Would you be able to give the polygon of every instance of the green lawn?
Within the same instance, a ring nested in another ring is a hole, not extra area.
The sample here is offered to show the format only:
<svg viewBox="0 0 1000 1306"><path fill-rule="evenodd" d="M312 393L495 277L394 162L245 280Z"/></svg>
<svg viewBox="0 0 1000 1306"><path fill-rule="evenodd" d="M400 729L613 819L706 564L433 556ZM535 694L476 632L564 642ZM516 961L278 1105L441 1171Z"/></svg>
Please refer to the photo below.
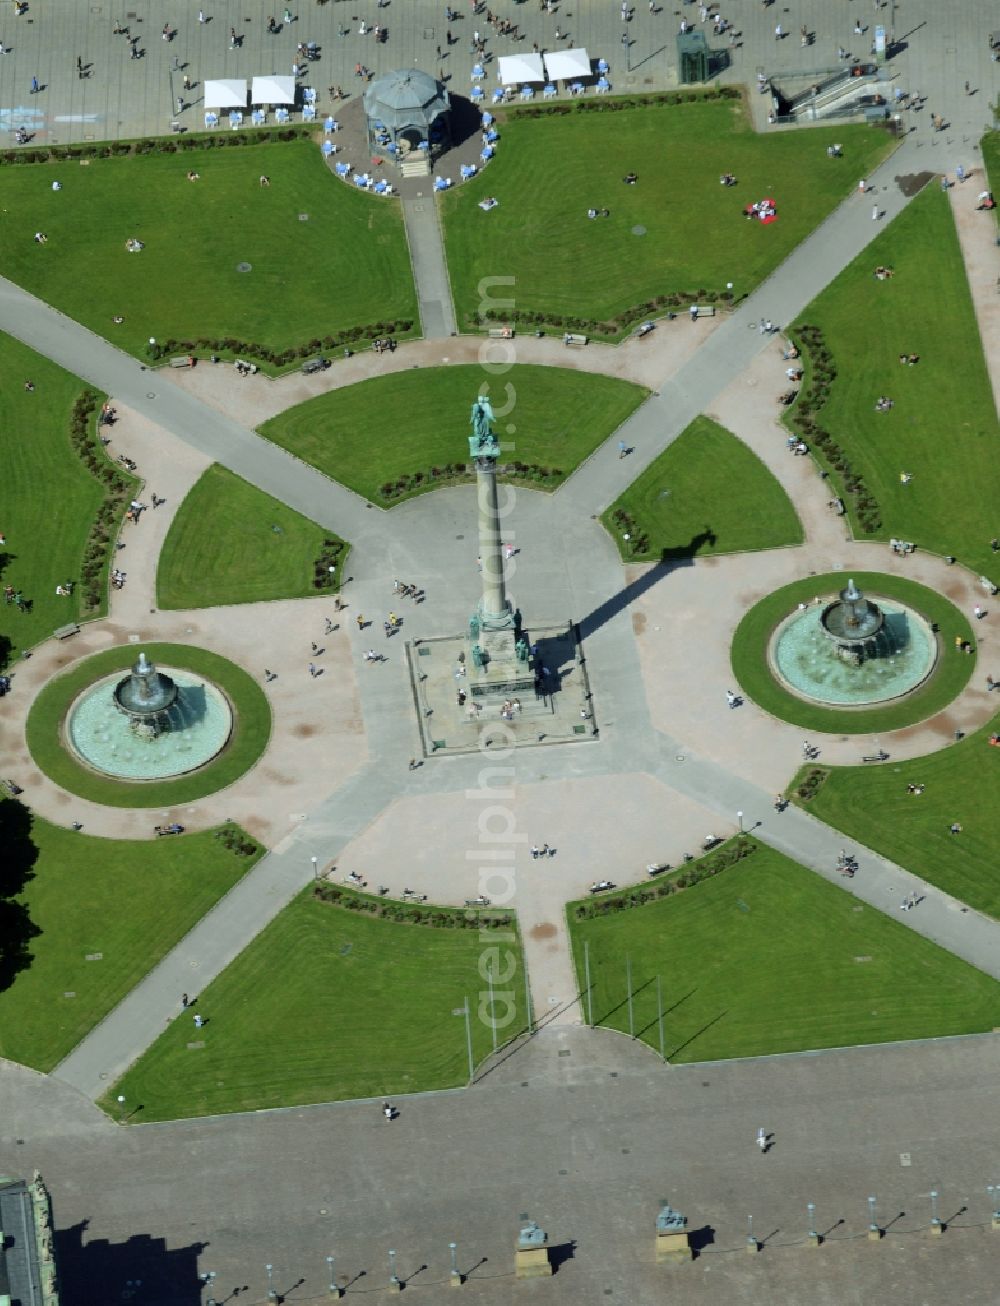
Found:
<svg viewBox="0 0 1000 1306"><path fill-rule="evenodd" d="M78 584L70 597L55 596L55 587L69 578L77 582L89 529L104 496L100 484L86 469L73 448L68 434L72 407L84 387L83 382L49 362L10 337L0 334L0 429L3 433L3 473L0 477L0 530L7 542L0 546L0 579L31 600L30 612L22 613L13 606L3 606L0 630L0 668L11 655L48 637L56 627L81 618L81 589ZM27 379L36 385L32 393L23 388Z"/></svg>
<svg viewBox="0 0 1000 1306"><path fill-rule="evenodd" d="M883 131L842 125L764 136L752 131L740 101L723 101L679 106L630 108L615 112L579 112L533 119L511 113L500 125L501 140L496 157L476 179L443 196L448 261L458 317L463 326L478 325L485 298L507 300L515 310L606 320L658 295L705 290L722 293L731 281L737 298L747 294L782 261L885 155L891 145ZM770 225L744 219L742 208L765 197L777 200L779 219ZM844 159L830 160L825 148L836 140L844 145ZM477 207L483 196L497 196L500 206L487 213ZM609 208L609 219L587 220L590 207ZM738 186L723 189L718 178L727 171L737 176ZM621 178L632 169L639 175L636 186L623 186ZM636 224L645 227L646 235L633 235Z"/></svg>
<svg viewBox="0 0 1000 1306"><path fill-rule="evenodd" d="M625 561L649 561L705 554L761 550L802 543L803 532L789 497L764 464L742 441L709 418L699 417L656 459L603 515L601 520L614 537Z"/></svg>
<svg viewBox="0 0 1000 1306"><path fill-rule="evenodd" d="M832 768L814 799L802 806L822 819L978 910L1000 918L1000 864L997 815L1000 811L1000 749L987 744L990 734L1000 729L999 716L988 727L945 749L915 761L870 768ZM927 786L920 796L906 792L909 783ZM948 829L954 821L962 825L962 832L953 836Z"/></svg>
<svg viewBox="0 0 1000 1306"><path fill-rule="evenodd" d="M594 1022L628 1031L626 956L631 958L635 1031L658 1051L656 976L661 976L666 1056L673 1062L691 1062L986 1031L1000 1023L1000 984L771 849L760 847L750 857L701 884L654 903L572 925L576 964L583 989L583 943L589 942ZM871 795L865 795L865 809L871 811Z"/></svg>
<svg viewBox="0 0 1000 1306"><path fill-rule="evenodd" d="M209 832L146 842L111 841L52 826L11 800L0 801L0 824L5 850L3 877L5 895L13 879L24 882L13 901L24 906L28 964L0 989L0 1055L47 1072L61 1060L157 963L246 872L260 854L249 857L230 852Z"/></svg>
<svg viewBox="0 0 1000 1306"><path fill-rule="evenodd" d="M801 322L820 327L838 373L819 422L830 431L881 506L881 537L913 540L922 548L958 559L1000 581L1000 561L988 544L1000 531L1000 460L995 456L1000 430L949 202L936 185L929 185L801 315ZM871 272L880 263L896 270L891 280L877 281ZM875 412L874 403L881 394L895 400L891 412ZM900 366L901 352L919 354L917 366ZM909 485L899 482L903 471L913 476Z"/></svg>
<svg viewBox="0 0 1000 1306"><path fill-rule="evenodd" d="M119 669L123 671L134 665L140 647L124 644L89 657L49 682L35 697L27 721L27 741L34 762L56 783L78 796L106 805L133 808L163 807L188 802L227 787L251 768L266 748L271 732L271 715L267 697L251 675L234 663L204 649L182 645L147 643L140 646L154 663L200 673L224 692L233 710L234 724L228 743L214 760L192 773L160 781L129 782L101 775L78 762L62 744L63 723L71 705L87 686Z"/></svg>
<svg viewBox="0 0 1000 1306"><path fill-rule="evenodd" d="M495 941L475 930L442 929L379 920L315 900L308 889L281 913L202 995L197 1008L208 1023L196 1033L187 1013L179 1017L109 1093L109 1102L119 1092L142 1107L138 1122L442 1088L466 1083L468 1068L464 1019L454 1014L470 998L475 1062L492 1049L490 1027L475 1015L485 997L488 954ZM521 1027L524 985L518 944L496 941L501 950L495 973L505 974L507 949L513 954L510 980L497 985L497 994L509 988L516 1018L500 1035L501 1043Z"/></svg>
<svg viewBox="0 0 1000 1306"><path fill-rule="evenodd" d="M919 688L896 702L865 708L833 708L811 703L790 693L777 682L768 667L767 648L775 627L802 603L810 604L816 596L832 596L846 585L845 573L830 573L796 581L770 594L747 612L736 629L731 646L731 662L736 679L746 696L772 715L807 729L837 733L867 733L901 728L926 719L947 706L964 689L976 667L977 657L955 652L955 635L975 645L976 640L967 617L947 599L921 585L903 578L877 573L854 572L853 577L860 589L875 598L880 595L906 603L939 627L939 656L934 671Z"/></svg>
<svg viewBox="0 0 1000 1306"><path fill-rule="evenodd" d="M379 487L400 477L422 472L426 478L420 489L434 489L433 469L468 460L469 413L477 395L490 385L481 365L463 365L436 369L427 368L375 378L320 396L290 409L263 424L260 433L370 500L386 502ZM497 415L496 431L506 458L560 471L556 484L616 430L642 402L648 393L637 385L606 376L532 365L511 367L492 388Z"/></svg>
<svg viewBox="0 0 1000 1306"><path fill-rule="evenodd" d="M399 207L346 186L330 174L313 142L288 143L91 161L85 169L77 161L4 169L5 275L121 347L144 355L148 338L230 337L280 350L342 329L387 319L416 319L416 301ZM141 253L127 253L124 242L134 236L146 244ZM32 241L37 230L49 236L44 246ZM201 178L188 183L185 173L193 167ZM270 176L269 188L257 184L261 173ZM249 273L236 270L241 262L252 265ZM50 189L56 179L63 184L59 194Z"/></svg>
<svg viewBox="0 0 1000 1306"><path fill-rule="evenodd" d="M346 557L341 541L313 522L216 464L204 473L186 497L172 523L157 563L157 604L164 609L181 609L311 596L321 592L314 583L317 560L337 549L338 571L330 578L325 565L321 569L326 589L341 581L341 569Z"/></svg>

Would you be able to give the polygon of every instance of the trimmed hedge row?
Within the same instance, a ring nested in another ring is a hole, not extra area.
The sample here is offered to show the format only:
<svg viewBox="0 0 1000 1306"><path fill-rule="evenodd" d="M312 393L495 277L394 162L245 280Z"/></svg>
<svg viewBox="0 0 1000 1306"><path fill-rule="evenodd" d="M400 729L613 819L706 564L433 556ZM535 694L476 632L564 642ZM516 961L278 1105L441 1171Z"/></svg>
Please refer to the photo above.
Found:
<svg viewBox="0 0 1000 1306"><path fill-rule="evenodd" d="M574 113L615 112L625 109L670 106L720 100L736 100L742 98L741 88L729 85L712 87L704 90L671 91L651 95L580 98L569 101L512 109L510 116L537 118L549 116L564 116Z"/></svg>
<svg viewBox="0 0 1000 1306"><path fill-rule="evenodd" d="M298 128L286 128L279 131L230 132L216 135L192 134L143 139L135 141L60 147L0 151L0 165L36 164L84 159L100 159L147 155L155 153L168 154L288 141L310 138L310 130Z"/></svg>
<svg viewBox="0 0 1000 1306"><path fill-rule="evenodd" d="M738 836L719 849L695 860L669 876L662 876L648 884L578 902L572 907L575 920L591 919L646 905L709 879L749 856L760 846L747 836Z"/></svg>
<svg viewBox="0 0 1000 1306"><path fill-rule="evenodd" d="M583 319L574 316L533 311L500 311L488 308L485 312L465 315L466 325L481 329L484 323L496 322L538 329L549 327L564 331L595 336L616 337L636 322L672 311L685 309L691 304L711 304L719 308L731 307L735 297L731 291L716 292L701 288L696 291L673 293L661 295L625 310L608 320Z"/></svg>
<svg viewBox="0 0 1000 1306"><path fill-rule="evenodd" d="M627 542L629 551L632 555L639 554L645 554L650 549L650 539L644 528L639 527L634 517L624 509L618 508L612 512L612 520L622 533L622 539L627 533L629 537Z"/></svg>
<svg viewBox="0 0 1000 1306"><path fill-rule="evenodd" d="M300 345L279 351L256 342L247 342L234 337L179 339L171 337L148 347L148 352L154 361L170 355L196 354L200 351L207 351L213 354L227 354L257 359L280 368L323 352L382 337L405 335L415 327L412 319L400 319L387 322L382 321L347 328L335 335L317 336Z"/></svg>
<svg viewBox="0 0 1000 1306"><path fill-rule="evenodd" d="M221 827L214 832L214 837L228 850L239 856L253 856L263 851L262 847L250 836L238 826L234 824L229 824Z"/></svg>
<svg viewBox="0 0 1000 1306"><path fill-rule="evenodd" d="M882 525L880 505L867 486L861 474L855 471L846 454L830 432L820 424L819 418L837 374L836 366L819 327L803 324L795 331L795 341L801 353L807 355L810 371L809 387L800 391L791 412L785 418L787 426L822 454L823 461L840 476L843 492L853 499L854 514L863 533L875 534Z"/></svg>
<svg viewBox="0 0 1000 1306"><path fill-rule="evenodd" d="M84 549L80 570L81 595L84 609L90 612L100 607L104 596L104 578L121 524L122 516L139 482L112 465L95 435L94 417L100 398L96 392L85 389L77 399L72 410L69 435L71 444L87 469L105 489L105 494L90 529Z"/></svg>
<svg viewBox="0 0 1000 1306"><path fill-rule="evenodd" d="M459 909L436 906L428 906L372 897L341 886L323 882L316 885L313 895L317 900L349 910L369 915L379 919L438 928L463 929L501 929L514 930L516 924L514 915L508 912L477 909Z"/></svg>
<svg viewBox="0 0 1000 1306"><path fill-rule="evenodd" d="M401 475L393 481L384 482L379 488L379 496L388 503L431 484L436 488L441 485L471 481L476 477L473 465L459 462L433 467L427 472L417 472ZM544 486L556 486L565 475L561 469L519 462L497 466L498 474L508 480L528 482Z"/></svg>

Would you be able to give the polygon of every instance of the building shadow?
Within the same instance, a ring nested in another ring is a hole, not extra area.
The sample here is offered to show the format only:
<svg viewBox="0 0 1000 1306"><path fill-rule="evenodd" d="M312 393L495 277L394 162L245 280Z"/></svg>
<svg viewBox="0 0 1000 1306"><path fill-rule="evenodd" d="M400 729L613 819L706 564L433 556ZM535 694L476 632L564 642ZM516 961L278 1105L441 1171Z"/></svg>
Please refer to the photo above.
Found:
<svg viewBox="0 0 1000 1306"><path fill-rule="evenodd" d="M84 1241L89 1222L83 1222L55 1231L55 1257L60 1283L61 1300L67 1303L109 1303L130 1302L144 1306L203 1306L205 1282L200 1278L199 1261L209 1245L203 1242L194 1242L182 1247L168 1248L164 1239L147 1234L136 1234L122 1242L113 1242L103 1239ZM221 1301L246 1290L246 1284L227 1285L217 1281L212 1285L216 1299Z"/></svg>

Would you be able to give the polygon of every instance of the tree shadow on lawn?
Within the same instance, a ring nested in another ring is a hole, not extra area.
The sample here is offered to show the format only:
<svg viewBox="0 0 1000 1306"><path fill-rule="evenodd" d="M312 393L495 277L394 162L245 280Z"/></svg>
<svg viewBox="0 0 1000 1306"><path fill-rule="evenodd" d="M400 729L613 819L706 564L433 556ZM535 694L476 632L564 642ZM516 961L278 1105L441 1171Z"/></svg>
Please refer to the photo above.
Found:
<svg viewBox="0 0 1000 1306"><path fill-rule="evenodd" d="M4 850L0 865L0 992L9 988L18 974L29 967L34 957L28 947L30 941L42 932L31 920L26 906L13 900L34 876L33 868L38 856L38 850L31 838L32 816L26 807L12 799L1 799L0 804L0 847Z"/></svg>
<svg viewBox="0 0 1000 1306"><path fill-rule="evenodd" d="M624 587L585 617L579 624L581 640L586 639L672 572L680 567L693 565L692 561L702 548L715 543L717 536L707 523L702 531L692 537L688 544L663 549L659 560L647 571Z"/></svg>

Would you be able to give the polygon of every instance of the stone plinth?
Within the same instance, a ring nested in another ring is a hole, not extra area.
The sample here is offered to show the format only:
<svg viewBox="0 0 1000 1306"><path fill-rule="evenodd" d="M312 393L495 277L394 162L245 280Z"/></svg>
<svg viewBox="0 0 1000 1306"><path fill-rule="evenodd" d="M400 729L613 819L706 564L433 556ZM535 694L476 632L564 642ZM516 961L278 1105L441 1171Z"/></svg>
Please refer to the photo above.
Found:
<svg viewBox="0 0 1000 1306"><path fill-rule="evenodd" d="M657 1233L656 1238L655 1259L657 1264L677 1264L692 1260L692 1253L689 1240L689 1234L685 1231Z"/></svg>
<svg viewBox="0 0 1000 1306"><path fill-rule="evenodd" d="M485 671L472 666L468 635L425 639L407 644L406 649L413 698L425 757L532 746L593 741L596 737L595 711L581 649L571 623L530 629L530 638L539 648L539 661L551 672L545 690L535 690L535 670L513 658L513 632L489 632L479 638L508 637L513 666L506 664L510 673L527 678L520 691L507 679L490 679L490 666ZM509 720L502 716L503 704L509 700L515 708Z"/></svg>
<svg viewBox="0 0 1000 1306"><path fill-rule="evenodd" d="M522 1279L548 1277L552 1275L552 1267L550 1262L547 1248L543 1246L527 1248L516 1246L515 1251L515 1278Z"/></svg>

